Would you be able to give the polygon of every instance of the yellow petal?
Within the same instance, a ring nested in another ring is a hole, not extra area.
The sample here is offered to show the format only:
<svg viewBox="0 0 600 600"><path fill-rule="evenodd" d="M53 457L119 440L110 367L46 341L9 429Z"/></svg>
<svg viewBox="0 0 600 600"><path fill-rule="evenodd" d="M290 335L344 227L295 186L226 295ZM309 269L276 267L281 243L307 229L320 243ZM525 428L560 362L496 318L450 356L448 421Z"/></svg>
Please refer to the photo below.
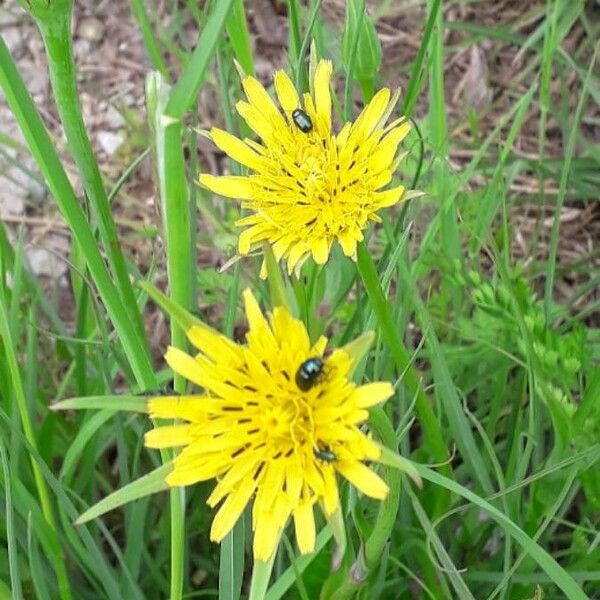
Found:
<svg viewBox="0 0 600 600"><path fill-rule="evenodd" d="M242 354L237 345L224 336L212 330L194 325L186 333L187 337L194 346L208 357L216 361L218 360L227 364L237 366L241 364L241 360Z"/></svg>
<svg viewBox="0 0 600 600"><path fill-rule="evenodd" d="M297 108L300 106L300 102L298 94L292 82L287 74L283 70L278 70L274 76L274 83L277 96L280 104L284 111L289 115Z"/></svg>
<svg viewBox="0 0 600 600"><path fill-rule="evenodd" d="M185 446L193 442L195 438L192 434L192 426L188 424L175 425L162 426L146 432L144 442L146 447L151 448L165 448Z"/></svg>
<svg viewBox="0 0 600 600"><path fill-rule="evenodd" d="M253 77L248 76L243 79L242 84L249 103L256 108L256 110L270 120L273 126L280 127L285 127L285 123L279 111L271 98L261 83Z"/></svg>
<svg viewBox="0 0 600 600"><path fill-rule="evenodd" d="M207 174L200 174L199 179L200 185L220 195L230 198L236 199L249 200L254 197L254 187L250 178L241 176L222 176L218 177Z"/></svg>
<svg viewBox="0 0 600 600"><path fill-rule="evenodd" d="M255 297L250 289L246 288L243 293L244 307L250 330L256 330L261 332L265 329L269 329L269 325L262 312Z"/></svg>
<svg viewBox="0 0 600 600"><path fill-rule="evenodd" d="M324 479L323 508L326 516L331 516L339 508L339 495L337 483L334 470L333 468L325 468L323 473Z"/></svg>
<svg viewBox="0 0 600 600"><path fill-rule="evenodd" d="M236 104L236 108L241 117L245 120L249 127L264 141L267 146L271 143L276 141L277 137L272 123L264 114L259 111L252 105L246 102L240 101Z"/></svg>
<svg viewBox="0 0 600 600"><path fill-rule="evenodd" d="M256 481L252 478L248 477L242 481L239 487L227 497L227 499L219 510L212 523L210 534L210 539L216 542L220 542L233 527L251 498L256 486Z"/></svg>
<svg viewBox="0 0 600 600"><path fill-rule="evenodd" d="M192 382L204 388L207 382L203 370L197 360L175 347L169 346L165 355L165 360L172 370Z"/></svg>
<svg viewBox="0 0 600 600"><path fill-rule="evenodd" d="M363 464L357 461L338 461L335 465L336 470L355 486L359 490L370 497L382 500L386 498L389 490L387 484L372 470Z"/></svg>
<svg viewBox="0 0 600 600"><path fill-rule="evenodd" d="M321 238L314 241L311 245L312 254L313 258L317 264L326 264L329 254L329 246L327 238Z"/></svg>
<svg viewBox="0 0 600 600"><path fill-rule="evenodd" d="M340 232L337 237L338 241L340 244L345 255L351 257L356 253L357 241L354 232L351 228L347 228Z"/></svg>
<svg viewBox="0 0 600 600"><path fill-rule="evenodd" d="M392 206L396 204L402 200L405 192L405 188L403 186L399 186L383 192L374 193L373 198L373 204L382 208Z"/></svg>
<svg viewBox="0 0 600 600"><path fill-rule="evenodd" d="M321 60L318 64L316 69L314 83L314 90L315 98L314 98L317 121L320 125L320 129L319 133L324 136L329 135L331 128L331 108L330 83L332 71L332 65L331 61Z"/></svg>
<svg viewBox="0 0 600 600"><path fill-rule="evenodd" d="M178 418L190 421L195 421L205 418L211 409L210 407L211 399L206 396L164 396L148 399L148 410L153 418Z"/></svg>
<svg viewBox="0 0 600 600"><path fill-rule="evenodd" d="M175 459L174 470L164 479L169 486L184 486L193 484L202 481L206 481L212 479L220 474L226 466L224 462L219 456L208 459L206 455L195 456L195 461L187 461L185 467L179 466L178 458Z"/></svg>
<svg viewBox="0 0 600 600"><path fill-rule="evenodd" d="M207 500L207 504L212 507L216 506L226 494L229 494L232 490L244 477L252 479L252 474L258 467L262 458L264 457L264 450L260 449L252 452L244 452L240 455L232 462L232 466L220 480Z"/></svg>
<svg viewBox="0 0 600 600"><path fill-rule="evenodd" d="M384 88L378 91L353 124L352 129L348 143L350 144L352 140L356 140L361 141L367 138L378 124L388 105L390 94L389 89Z"/></svg>
<svg viewBox="0 0 600 600"><path fill-rule="evenodd" d="M296 540L301 554L306 554L314 551L316 536L313 506L313 502L307 501L301 504L293 513Z"/></svg>
<svg viewBox="0 0 600 600"><path fill-rule="evenodd" d="M264 168L266 163L265 159L253 150L241 140L227 132L217 128L211 128L210 136L217 146L230 157L236 161L256 171L260 171Z"/></svg>
<svg viewBox="0 0 600 600"><path fill-rule="evenodd" d="M276 499L274 508L272 512L260 513L255 516L253 515L256 524L253 545L254 558L265 562L269 560L277 546L283 529L290 515L290 510L283 495L281 493Z"/></svg>
<svg viewBox="0 0 600 600"><path fill-rule="evenodd" d="M356 388L349 399L349 402L355 403L356 406L362 408L367 408L383 402L393 395L394 389L392 385L388 382L373 382Z"/></svg>
<svg viewBox="0 0 600 600"><path fill-rule="evenodd" d="M306 243L302 241L299 241L291 245L289 252L287 264L288 268L288 274L292 273L297 265L300 261L309 251L308 247Z"/></svg>

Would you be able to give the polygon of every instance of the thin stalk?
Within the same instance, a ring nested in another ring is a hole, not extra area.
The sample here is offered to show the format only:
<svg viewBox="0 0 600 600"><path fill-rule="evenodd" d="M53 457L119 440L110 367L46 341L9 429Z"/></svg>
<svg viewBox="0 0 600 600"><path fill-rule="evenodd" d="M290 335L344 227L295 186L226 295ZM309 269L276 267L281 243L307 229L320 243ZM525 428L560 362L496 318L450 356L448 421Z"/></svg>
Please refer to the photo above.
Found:
<svg viewBox="0 0 600 600"><path fill-rule="evenodd" d="M335 591L329 596L329 600L347 600L353 597L372 573L379 568L385 548L395 525L399 506L402 475L398 469L391 467L385 467L382 476L389 488L388 498L381 502L378 514L371 533L362 547L356 560L349 568L346 579L340 584L335 585ZM397 447L395 432L389 419L381 407L371 411L369 424L379 437L384 445L395 452ZM335 573L330 578L330 582L338 578Z"/></svg>
<svg viewBox="0 0 600 600"><path fill-rule="evenodd" d="M129 317L129 313L120 296L104 262L88 220L81 207L39 114L29 95L6 46L0 36L0 86L26 140L27 144L41 171L47 184L74 236L85 255L86 262L109 316L119 335L126 355L139 385L143 389L154 389L156 384L150 355L139 344L138 337ZM44 299L43 305L48 305ZM52 321L58 323L57 319Z"/></svg>
<svg viewBox="0 0 600 600"><path fill-rule="evenodd" d="M31 11L37 22L46 50L50 78L56 104L66 137L69 149L80 173L85 190L98 221L98 228L112 272L117 284L117 289L127 309L137 335L140 348L150 356L143 324L119 242L117 229L111 213L109 202L95 156L85 129L78 92L70 26L72 9L72 2L56 3L55 10Z"/></svg>
<svg viewBox="0 0 600 600"><path fill-rule="evenodd" d="M445 463L448 457L443 440L442 430L425 392L422 387L416 370L412 363L412 358L399 335L397 326L392 317L390 307L384 295L378 279L377 270L365 245L362 241L358 246L358 260L357 267L377 318L381 334L389 348L392 357L402 377L402 380L410 395L416 398L415 406L423 431L424 444L429 448L436 462ZM449 466L445 465L440 469L446 473L450 472Z"/></svg>
<svg viewBox="0 0 600 600"><path fill-rule="evenodd" d="M0 336L4 343L5 355L20 418L26 440L37 450L37 441L35 437L31 420L28 410L22 378L14 349L6 307L2 298L0 298ZM59 551L50 555L50 559L55 569L60 596L64 600L72 599L68 576L58 537L57 527L47 486L41 470L34 458L30 455L31 464L38 496L44 517L56 541L56 545Z"/></svg>

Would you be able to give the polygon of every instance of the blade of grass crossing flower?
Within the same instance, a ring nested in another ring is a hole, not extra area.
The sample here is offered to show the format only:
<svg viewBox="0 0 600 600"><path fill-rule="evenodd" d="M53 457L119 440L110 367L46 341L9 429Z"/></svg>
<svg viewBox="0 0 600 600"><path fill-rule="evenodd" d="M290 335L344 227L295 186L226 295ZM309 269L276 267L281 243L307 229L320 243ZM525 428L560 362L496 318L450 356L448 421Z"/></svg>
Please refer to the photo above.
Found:
<svg viewBox="0 0 600 600"><path fill-rule="evenodd" d="M81 208L51 140L17 70L5 44L0 37L0 83L12 112L19 124L29 147L60 209L86 257L88 267L121 341L138 383L145 388L155 388L155 378L149 354L141 343L120 295L112 281L102 258L88 219Z"/></svg>
<svg viewBox="0 0 600 600"><path fill-rule="evenodd" d="M139 498L147 496L154 493L168 489L165 479L172 469L172 464L168 463L159 467L148 474L136 480L106 497L88 509L77 518L76 524L81 525L107 512Z"/></svg>
<svg viewBox="0 0 600 600"><path fill-rule="evenodd" d="M423 465L415 464L416 469L422 478L445 488L451 492L455 493L487 512L498 524L503 529L517 541L529 555L546 573L550 578L564 593L568 600L588 600L588 597L569 573L545 550L508 517L487 501L463 486Z"/></svg>
<svg viewBox="0 0 600 600"><path fill-rule="evenodd" d="M29 413L19 366L17 360L13 340L10 329L5 298L4 282L0 280L0 337L3 341L5 359L10 377L11 385L13 390L22 427L25 437L32 447L36 448L36 440L31 419ZM58 550L51 554L50 558L57 578L60 596L63 600L67 600L72 597L64 558L59 544L56 523L48 489L39 467L31 455L30 458L37 492L45 520L50 528Z"/></svg>
<svg viewBox="0 0 600 600"><path fill-rule="evenodd" d="M8 554L9 569L12 592L12 598L18 600L23 597L21 582L21 577L19 568L14 525L13 508L10 471L6 449L2 440L0 438L0 460L2 467L5 495L5 531Z"/></svg>
<svg viewBox="0 0 600 600"><path fill-rule="evenodd" d="M159 290L147 282L141 281L137 285L144 290L152 300L174 320L176 321L180 328L186 331L193 326L204 327L208 327L203 322L164 294Z"/></svg>
<svg viewBox="0 0 600 600"><path fill-rule="evenodd" d="M277 552L275 551L269 560L265 562L259 560L255 560L253 568L250 586L250 591L248 600L264 600L266 595L268 586L272 571L275 558Z"/></svg>
<svg viewBox="0 0 600 600"><path fill-rule="evenodd" d="M60 410L83 410L96 409L101 410L106 409L114 411L148 412L147 405L148 397L143 397L131 395L102 395L98 396L89 396L72 398L60 401L50 405L50 409L55 411Z"/></svg>
<svg viewBox="0 0 600 600"><path fill-rule="evenodd" d="M246 74L254 76L255 72L250 38L248 30L246 17L243 0L234 0L233 4L226 21L226 29L236 58Z"/></svg>
<svg viewBox="0 0 600 600"><path fill-rule="evenodd" d="M219 600L238 600L240 597L244 571L245 547L245 528L244 515L242 514L233 528L221 542L219 570Z"/></svg>
<svg viewBox="0 0 600 600"><path fill-rule="evenodd" d="M149 350L142 320L137 304L119 241L118 234L98 165L87 134L81 111L77 86L71 31L72 2L54 2L49 8L45 6L40 10L32 9L32 14L36 20L46 49L49 73L55 100L71 154L78 168L85 190L98 221L98 228L105 252L116 282L116 287L127 309L132 326L136 333L140 347L145 352L149 354Z"/></svg>
<svg viewBox="0 0 600 600"><path fill-rule="evenodd" d="M294 584L297 578L298 574L302 574L318 556L320 552L330 540L332 536L331 530L325 527L317 536L315 546L315 550L313 553L299 556L295 559L295 565L287 568L274 582L265 595L265 600L278 600L284 597L287 592Z"/></svg>

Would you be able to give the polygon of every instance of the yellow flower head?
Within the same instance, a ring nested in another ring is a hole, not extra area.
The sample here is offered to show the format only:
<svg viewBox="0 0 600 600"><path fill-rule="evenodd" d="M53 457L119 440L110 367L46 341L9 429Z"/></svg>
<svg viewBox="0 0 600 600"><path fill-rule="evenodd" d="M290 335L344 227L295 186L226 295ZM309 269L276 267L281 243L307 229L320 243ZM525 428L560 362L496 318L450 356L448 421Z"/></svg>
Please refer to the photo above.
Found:
<svg viewBox="0 0 600 600"><path fill-rule="evenodd" d="M298 546L302 554L313 551L315 543L314 504L318 502L327 517L338 509L339 500L336 474L340 474L366 495L380 500L386 497L388 489L384 481L363 462L380 459L382 449L359 428L368 416L367 408L386 400L394 391L389 383L377 382L357 387L349 378L357 358L347 349L337 349L324 358L327 339L322 337L312 346L303 324L279 306L266 320L251 292L243 293L248 324L247 345L238 345L210 328L194 325L187 332L189 339L200 351L195 358L170 346L165 358L173 370L204 389L203 395L151 398L148 407L152 417L182 419L185 423L159 427L146 433L145 445L153 448L182 447L166 480L169 486L182 486L216 478L217 483L207 502L212 507L222 503L212 523L211 540L218 542L231 530L247 504L253 500L254 555L258 560L267 561L273 554L286 523L293 518ZM317 359L299 369L310 358Z"/></svg>
<svg viewBox="0 0 600 600"><path fill-rule="evenodd" d="M248 100L238 102L236 110L261 139L261 143L248 139L241 140L221 129L213 128L209 135L218 147L232 158L248 168L248 176L215 176L204 174L199 177L200 185L226 197L240 199L252 214L237 221L237 225L247 227L239 237L239 253L245 255L265 241L272 245L276 260L285 259L290 273L311 255L319 265L327 261L333 242L337 240L347 256L355 258L357 242L363 239L362 231L370 220L379 221L377 210L396 204L403 198L405 190L402 185L381 191L389 184L401 158L397 156L398 146L411 127L404 117L385 125L399 97L385 88L376 94L354 123L346 123L337 135L332 130L330 85L332 62L322 60L317 65L311 83L311 92L300 96L284 71L275 72L274 86L283 115L260 82L248 76L241 81Z"/></svg>

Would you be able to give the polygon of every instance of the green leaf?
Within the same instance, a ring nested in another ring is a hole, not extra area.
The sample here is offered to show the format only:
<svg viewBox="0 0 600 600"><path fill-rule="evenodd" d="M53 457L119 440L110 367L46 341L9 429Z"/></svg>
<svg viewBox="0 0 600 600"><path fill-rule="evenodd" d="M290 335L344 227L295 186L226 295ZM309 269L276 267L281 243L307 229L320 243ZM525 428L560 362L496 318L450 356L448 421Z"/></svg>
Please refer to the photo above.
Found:
<svg viewBox="0 0 600 600"><path fill-rule="evenodd" d="M211 329L204 323L185 309L165 295L160 291L149 283L142 281L137 285L144 290L156 304L170 316L184 331L188 331L192 326L196 326L207 329Z"/></svg>
<svg viewBox="0 0 600 600"><path fill-rule="evenodd" d="M422 488L422 480L417 470L412 462L396 453L384 446L380 446L382 453L381 457L379 458L377 462L395 468L408 475L419 488Z"/></svg>
<svg viewBox="0 0 600 600"><path fill-rule="evenodd" d="M342 58L346 72L350 72L350 65L352 61L353 47L356 43L356 54L353 69L354 76L360 81L372 79L380 69L382 58L382 51L380 42L373 23L365 13L365 2L360 0L350 0L346 6L346 17L342 50Z"/></svg>
<svg viewBox="0 0 600 600"><path fill-rule="evenodd" d="M149 396L119 395L104 395L102 396L96 396L76 397L60 401L50 405L50 409L55 411L64 410L110 409L116 411L126 411L148 413L147 406Z"/></svg>
<svg viewBox="0 0 600 600"><path fill-rule="evenodd" d="M76 525L80 525L89 521L105 513L137 499L138 499L169 488L165 481L166 476L171 472L173 467L172 463L166 463L148 474L134 481L106 497L94 505L79 516L75 522Z"/></svg>
<svg viewBox="0 0 600 600"><path fill-rule="evenodd" d="M588 600L588 597L569 573L545 550L539 545L506 515L484 499L456 482L424 466L415 463L413 466L422 478L445 488L459 495L487 512L507 533L513 537L547 574L551 579L565 594L568 600Z"/></svg>
<svg viewBox="0 0 600 600"><path fill-rule="evenodd" d="M275 550L270 559L266 562L255 560L252 574L249 600L264 600L267 590L268 584L270 579L274 561L277 552Z"/></svg>

